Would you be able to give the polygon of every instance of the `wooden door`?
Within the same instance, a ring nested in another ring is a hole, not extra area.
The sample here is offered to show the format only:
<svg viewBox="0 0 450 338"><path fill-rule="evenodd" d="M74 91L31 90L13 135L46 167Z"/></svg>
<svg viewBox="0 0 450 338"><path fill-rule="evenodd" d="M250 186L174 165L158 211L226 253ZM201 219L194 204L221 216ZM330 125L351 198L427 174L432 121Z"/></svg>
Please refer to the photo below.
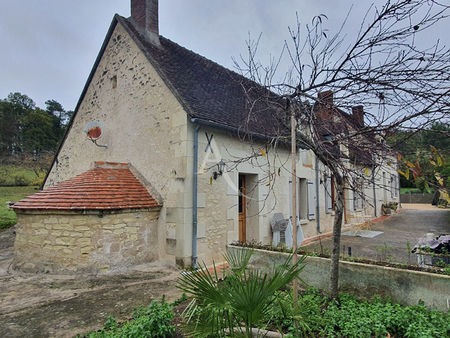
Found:
<svg viewBox="0 0 450 338"><path fill-rule="evenodd" d="M246 199L245 190L246 192L245 185L245 176L243 175L239 175L239 196L238 200L239 216L239 241L241 242L245 242L246 240Z"/></svg>

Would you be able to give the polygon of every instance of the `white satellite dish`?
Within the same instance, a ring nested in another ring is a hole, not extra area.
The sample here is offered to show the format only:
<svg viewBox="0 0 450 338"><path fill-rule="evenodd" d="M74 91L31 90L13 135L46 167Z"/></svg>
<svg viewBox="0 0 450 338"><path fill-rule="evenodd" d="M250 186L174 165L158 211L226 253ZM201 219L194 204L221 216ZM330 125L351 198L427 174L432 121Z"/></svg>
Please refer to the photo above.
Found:
<svg viewBox="0 0 450 338"><path fill-rule="evenodd" d="M101 123L96 121L93 121L88 123L85 127L84 131L87 137L97 146L107 148L107 145L101 145L97 143L97 140L102 136L103 132L103 127Z"/></svg>

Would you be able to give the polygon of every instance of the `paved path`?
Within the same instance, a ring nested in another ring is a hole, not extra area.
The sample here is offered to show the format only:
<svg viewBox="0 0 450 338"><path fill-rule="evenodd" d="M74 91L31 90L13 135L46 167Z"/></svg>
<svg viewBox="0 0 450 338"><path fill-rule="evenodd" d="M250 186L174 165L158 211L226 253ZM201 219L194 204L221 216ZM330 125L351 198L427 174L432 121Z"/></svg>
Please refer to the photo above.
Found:
<svg viewBox="0 0 450 338"><path fill-rule="evenodd" d="M26 274L10 271L9 267L12 257L12 247L14 239L13 228L0 232L0 337L71 337L75 335L102 328L107 316L111 315L119 319L127 319L132 313L133 308L143 305L147 305L154 299L160 299L164 293L170 302L179 297L180 293L174 285L180 273L177 269L159 264L149 264L135 267L124 273L98 276L75 276L31 274Z"/></svg>
<svg viewBox="0 0 450 338"><path fill-rule="evenodd" d="M368 238L345 236L341 236L341 252L348 256L348 247L351 247L352 257L362 257L377 260L390 260L394 262L405 263L409 262L414 263L414 255L408 253L407 242L412 248L417 243L418 239L422 237L427 233L431 232L436 235L443 234L450 234L450 210L442 209L429 205L423 205L403 204L403 209L382 222L374 223L369 230L380 231L384 233L372 238ZM331 252L331 239L327 238L326 240L322 240L322 250ZM305 249L320 252L321 248L321 244L316 242L305 247Z"/></svg>

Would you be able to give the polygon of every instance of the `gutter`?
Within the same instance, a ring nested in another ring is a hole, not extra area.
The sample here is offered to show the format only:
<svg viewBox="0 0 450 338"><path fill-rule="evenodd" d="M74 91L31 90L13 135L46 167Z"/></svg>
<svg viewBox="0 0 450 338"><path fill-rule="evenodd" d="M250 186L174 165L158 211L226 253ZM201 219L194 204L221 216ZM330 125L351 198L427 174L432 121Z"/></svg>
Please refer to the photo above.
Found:
<svg viewBox="0 0 450 338"><path fill-rule="evenodd" d="M375 167L376 169L375 165L372 170L372 181L373 189L374 207L374 216L377 217L377 208L376 193L375 176Z"/></svg>
<svg viewBox="0 0 450 338"><path fill-rule="evenodd" d="M198 219L198 215L197 211L198 201L197 197L198 195L198 134L201 126L197 124L194 129L193 162L193 209L192 232L192 266L195 270L197 267L197 241ZM196 123L195 119L190 119L194 124Z"/></svg>
<svg viewBox="0 0 450 338"><path fill-rule="evenodd" d="M316 197L316 202L317 226L317 232L320 233L321 233L320 226L320 207L319 188L319 161L316 155L315 157L315 169Z"/></svg>
<svg viewBox="0 0 450 338"><path fill-rule="evenodd" d="M215 122L208 120L197 118L191 118L191 122L196 124L205 126L225 131L233 134L239 136L246 136L265 141L271 141L277 138L259 133L246 131L242 129ZM282 143L286 145L290 145L290 141L281 140L281 144ZM303 146L297 145L298 148L307 150L308 148Z"/></svg>

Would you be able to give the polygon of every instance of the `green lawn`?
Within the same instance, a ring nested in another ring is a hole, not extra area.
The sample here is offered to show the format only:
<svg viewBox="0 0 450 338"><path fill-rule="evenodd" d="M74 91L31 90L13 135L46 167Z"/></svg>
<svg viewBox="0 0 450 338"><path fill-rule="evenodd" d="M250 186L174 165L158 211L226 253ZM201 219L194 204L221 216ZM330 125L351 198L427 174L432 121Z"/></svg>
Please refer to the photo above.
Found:
<svg viewBox="0 0 450 338"><path fill-rule="evenodd" d="M36 192L39 187L31 186L20 186L14 187L0 187L0 230L15 224L16 222L16 215L14 211L7 208L6 203L10 201L15 202L23 198Z"/></svg>
<svg viewBox="0 0 450 338"><path fill-rule="evenodd" d="M421 193L421 190L417 188L400 188L400 192L401 194L410 193L410 192L413 193Z"/></svg>
<svg viewBox="0 0 450 338"><path fill-rule="evenodd" d="M34 185L38 184L38 178L35 171L29 168L18 166L0 166L0 186ZM45 172L40 172L40 180L45 176Z"/></svg>

